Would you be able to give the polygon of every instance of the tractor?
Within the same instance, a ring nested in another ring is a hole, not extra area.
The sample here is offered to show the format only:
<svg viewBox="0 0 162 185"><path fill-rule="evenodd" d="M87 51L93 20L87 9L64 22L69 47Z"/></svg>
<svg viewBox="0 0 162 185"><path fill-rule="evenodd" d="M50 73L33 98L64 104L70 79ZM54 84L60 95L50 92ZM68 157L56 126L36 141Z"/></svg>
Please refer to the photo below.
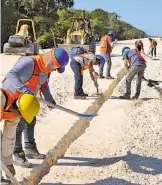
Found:
<svg viewBox="0 0 162 185"><path fill-rule="evenodd" d="M17 55L28 56L35 55L39 54L39 45L36 41L36 35L34 22L30 19L20 19L17 21L16 32L15 34L10 36L8 41L9 42L4 44L3 49L4 54L9 55ZM32 32L30 33L29 34L29 29Z"/></svg>

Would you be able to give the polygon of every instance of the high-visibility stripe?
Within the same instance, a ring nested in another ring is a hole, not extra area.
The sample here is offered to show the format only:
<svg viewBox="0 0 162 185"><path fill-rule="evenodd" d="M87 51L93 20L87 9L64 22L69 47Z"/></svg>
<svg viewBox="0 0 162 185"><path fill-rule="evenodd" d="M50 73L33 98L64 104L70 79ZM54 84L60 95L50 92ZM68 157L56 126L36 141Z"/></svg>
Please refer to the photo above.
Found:
<svg viewBox="0 0 162 185"><path fill-rule="evenodd" d="M49 51L45 53L45 57L48 64L51 69L52 70L56 69L55 68L51 60L50 55L50 51Z"/></svg>

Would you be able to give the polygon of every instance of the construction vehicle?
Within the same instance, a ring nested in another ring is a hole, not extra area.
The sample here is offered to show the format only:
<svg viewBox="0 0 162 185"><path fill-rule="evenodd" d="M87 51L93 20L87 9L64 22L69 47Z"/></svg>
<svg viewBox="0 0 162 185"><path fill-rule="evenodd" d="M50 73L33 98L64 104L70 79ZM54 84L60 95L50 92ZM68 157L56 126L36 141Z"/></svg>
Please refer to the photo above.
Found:
<svg viewBox="0 0 162 185"><path fill-rule="evenodd" d="M68 29L66 39L66 43L64 44L58 44L58 47L61 47L68 51L73 47L81 46L95 53L95 46L96 48L95 38L92 33L91 19L85 17L85 11L83 11L83 17L81 18L73 18L70 29Z"/></svg>
<svg viewBox="0 0 162 185"><path fill-rule="evenodd" d="M35 26L33 20L29 19L19 19L17 22L16 31L15 35L11 35L9 38L8 43L5 43L3 47L3 50L4 54L9 55L13 54L14 55L21 55L25 56L36 55L39 53L39 45L36 41L36 37ZM29 33L29 27L31 31L30 35Z"/></svg>

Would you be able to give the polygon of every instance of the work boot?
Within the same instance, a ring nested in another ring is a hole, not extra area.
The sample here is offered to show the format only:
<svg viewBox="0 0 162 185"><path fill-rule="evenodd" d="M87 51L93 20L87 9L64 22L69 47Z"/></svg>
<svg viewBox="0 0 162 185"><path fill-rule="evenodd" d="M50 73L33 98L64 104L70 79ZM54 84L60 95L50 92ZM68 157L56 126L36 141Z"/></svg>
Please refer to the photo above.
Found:
<svg viewBox="0 0 162 185"><path fill-rule="evenodd" d="M108 77L106 77L106 79L110 79L110 80L115 78L111 76Z"/></svg>
<svg viewBox="0 0 162 185"><path fill-rule="evenodd" d="M130 99L130 94L127 93L122 96L118 96L122 99Z"/></svg>
<svg viewBox="0 0 162 185"><path fill-rule="evenodd" d="M106 78L102 75L100 75L99 77L100 79L104 79Z"/></svg>
<svg viewBox="0 0 162 185"><path fill-rule="evenodd" d="M46 155L42 154L39 153L36 147L34 148L26 148L25 150L25 154L27 158L32 159L45 159Z"/></svg>
<svg viewBox="0 0 162 185"><path fill-rule="evenodd" d="M139 95L137 92L132 98L133 99L138 99Z"/></svg>
<svg viewBox="0 0 162 185"><path fill-rule="evenodd" d="M11 183L11 181L3 178L4 177L1 177L0 182L1 185L10 185Z"/></svg>
<svg viewBox="0 0 162 185"><path fill-rule="evenodd" d="M14 164L21 167L28 168L32 168L33 166L33 164L32 163L28 163L30 162L26 159L24 151L22 151L18 153L14 153Z"/></svg>
<svg viewBox="0 0 162 185"><path fill-rule="evenodd" d="M74 95L74 99L87 99L85 98L89 95L83 92L82 92L76 95Z"/></svg>
<svg viewBox="0 0 162 185"><path fill-rule="evenodd" d="M89 95L83 92L79 94L81 95L79 96L83 96L87 97Z"/></svg>

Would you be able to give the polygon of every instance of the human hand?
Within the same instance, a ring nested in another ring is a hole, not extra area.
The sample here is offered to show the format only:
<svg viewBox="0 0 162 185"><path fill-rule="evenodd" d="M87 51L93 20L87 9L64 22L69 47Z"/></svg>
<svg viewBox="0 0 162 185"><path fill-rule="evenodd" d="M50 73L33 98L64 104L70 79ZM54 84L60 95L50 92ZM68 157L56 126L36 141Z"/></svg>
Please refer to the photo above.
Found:
<svg viewBox="0 0 162 185"><path fill-rule="evenodd" d="M92 74L93 74L94 79L96 79L100 76L99 75L98 73L94 71Z"/></svg>
<svg viewBox="0 0 162 185"><path fill-rule="evenodd" d="M46 105L51 109L55 108L54 107L49 105ZM55 107L56 104L56 102L54 101L52 102L51 102Z"/></svg>
<svg viewBox="0 0 162 185"><path fill-rule="evenodd" d="M98 81L94 81L94 85L97 89L99 87L98 83L96 82Z"/></svg>

